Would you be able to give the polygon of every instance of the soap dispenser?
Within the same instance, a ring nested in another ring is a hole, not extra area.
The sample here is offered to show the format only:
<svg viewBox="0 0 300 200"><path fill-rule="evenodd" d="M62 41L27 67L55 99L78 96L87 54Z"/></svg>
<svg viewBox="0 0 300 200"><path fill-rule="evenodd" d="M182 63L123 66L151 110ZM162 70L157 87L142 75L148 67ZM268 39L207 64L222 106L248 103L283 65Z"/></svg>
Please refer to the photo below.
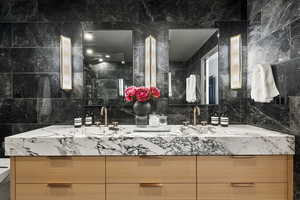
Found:
<svg viewBox="0 0 300 200"><path fill-rule="evenodd" d="M229 118L226 113L223 113L220 118L220 123L222 127L228 127L229 123Z"/></svg>
<svg viewBox="0 0 300 200"><path fill-rule="evenodd" d="M91 126L93 122L92 114L88 112L87 114L86 112L85 121L85 125L87 126Z"/></svg>
<svg viewBox="0 0 300 200"><path fill-rule="evenodd" d="M76 113L76 115L74 119L74 127L76 128L80 128L82 125L82 119L80 113Z"/></svg>
<svg viewBox="0 0 300 200"><path fill-rule="evenodd" d="M218 113L214 113L213 117L212 115L211 118L211 124L215 126L218 126L219 124L219 117Z"/></svg>

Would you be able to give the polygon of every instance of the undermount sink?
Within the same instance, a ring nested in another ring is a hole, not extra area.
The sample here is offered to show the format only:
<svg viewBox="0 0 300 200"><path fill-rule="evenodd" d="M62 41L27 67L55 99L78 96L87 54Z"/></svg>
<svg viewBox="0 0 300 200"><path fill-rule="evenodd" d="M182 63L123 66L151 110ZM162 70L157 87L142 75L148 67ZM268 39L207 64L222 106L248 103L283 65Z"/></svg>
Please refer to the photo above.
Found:
<svg viewBox="0 0 300 200"><path fill-rule="evenodd" d="M170 132L171 130L169 126L147 126L145 127L137 127L133 129L133 132Z"/></svg>

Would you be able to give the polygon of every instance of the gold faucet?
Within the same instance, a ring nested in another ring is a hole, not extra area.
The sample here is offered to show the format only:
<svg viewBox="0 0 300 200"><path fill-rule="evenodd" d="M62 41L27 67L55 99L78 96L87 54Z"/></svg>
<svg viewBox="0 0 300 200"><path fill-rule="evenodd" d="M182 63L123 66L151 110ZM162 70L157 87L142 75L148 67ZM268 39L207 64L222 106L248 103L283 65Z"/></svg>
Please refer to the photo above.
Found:
<svg viewBox="0 0 300 200"><path fill-rule="evenodd" d="M102 107L101 110L100 115L103 116L104 116L104 125L107 126L108 126L108 119L107 108L106 107Z"/></svg>
<svg viewBox="0 0 300 200"><path fill-rule="evenodd" d="M197 124L197 116L200 116L200 108L197 106L196 105L193 109L193 125L196 126Z"/></svg>

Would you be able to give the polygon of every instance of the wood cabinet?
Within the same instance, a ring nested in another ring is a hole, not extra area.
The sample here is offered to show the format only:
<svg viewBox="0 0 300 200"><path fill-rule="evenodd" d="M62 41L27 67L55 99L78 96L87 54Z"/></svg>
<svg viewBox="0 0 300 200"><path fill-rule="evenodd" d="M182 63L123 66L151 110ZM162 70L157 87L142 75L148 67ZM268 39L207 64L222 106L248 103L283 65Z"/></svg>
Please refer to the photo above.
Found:
<svg viewBox="0 0 300 200"><path fill-rule="evenodd" d="M145 157L129 156L83 157L11 157L11 200L77 200L81 199L98 200L194 200L263 200L293 200L293 156L169 156L149 156Z"/></svg>
<svg viewBox="0 0 300 200"><path fill-rule="evenodd" d="M155 183L196 183L196 156L153 156L145 157L108 157L106 161L107 177L107 183L148 183L146 182Z"/></svg>

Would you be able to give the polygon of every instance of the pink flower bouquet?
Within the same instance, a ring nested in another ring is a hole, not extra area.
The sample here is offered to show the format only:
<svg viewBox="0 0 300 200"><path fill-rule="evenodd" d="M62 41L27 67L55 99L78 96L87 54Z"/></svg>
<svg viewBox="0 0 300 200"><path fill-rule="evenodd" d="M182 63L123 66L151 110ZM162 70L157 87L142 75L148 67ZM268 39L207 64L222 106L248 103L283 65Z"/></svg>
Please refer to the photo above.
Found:
<svg viewBox="0 0 300 200"><path fill-rule="evenodd" d="M146 88L148 87L139 87L131 86L133 87L128 87L125 91L125 100L128 102L136 101L141 102L146 102L150 100L152 98L156 99L160 97L160 91L158 88L154 87Z"/></svg>

